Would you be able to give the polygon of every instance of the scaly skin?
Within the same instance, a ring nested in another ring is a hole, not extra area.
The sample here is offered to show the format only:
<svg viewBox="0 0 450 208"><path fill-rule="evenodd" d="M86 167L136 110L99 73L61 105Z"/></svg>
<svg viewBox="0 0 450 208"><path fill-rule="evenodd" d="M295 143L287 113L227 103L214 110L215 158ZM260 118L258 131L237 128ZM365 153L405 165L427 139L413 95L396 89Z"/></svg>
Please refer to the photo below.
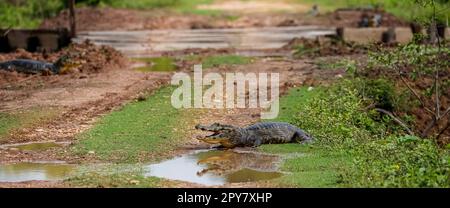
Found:
<svg viewBox="0 0 450 208"><path fill-rule="evenodd" d="M64 56L54 63L50 63L39 61L24 59L20 59L12 60L4 62L0 62L0 69L2 69L8 71L16 71L21 73L34 74L39 74L46 73L50 72L54 74L58 74L59 73L62 66L67 59L68 58Z"/></svg>
<svg viewBox="0 0 450 208"><path fill-rule="evenodd" d="M250 146L255 147L264 144L291 143L306 143L312 141L312 137L300 129L288 123L280 122L262 122L243 128L215 123L209 126L197 125L196 128L201 130L214 132L213 134L200 139L201 141L212 144L220 144L227 148L231 148L241 146Z"/></svg>

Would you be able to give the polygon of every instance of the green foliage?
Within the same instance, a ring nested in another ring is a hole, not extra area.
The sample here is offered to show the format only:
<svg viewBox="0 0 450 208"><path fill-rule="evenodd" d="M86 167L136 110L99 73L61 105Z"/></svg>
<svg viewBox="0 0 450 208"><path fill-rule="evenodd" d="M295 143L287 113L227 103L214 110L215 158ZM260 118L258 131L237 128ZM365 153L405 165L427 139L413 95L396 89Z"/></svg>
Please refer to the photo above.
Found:
<svg viewBox="0 0 450 208"><path fill-rule="evenodd" d="M400 69L408 69L411 71L410 78L415 79L422 75L428 75L433 74L435 67L444 70L450 66L448 62L442 60L450 56L450 48L446 47L439 48L434 46L420 45L415 43L411 43L406 45L398 47L393 50L383 49L380 51L369 53L369 57L368 70L379 69L390 72L396 73Z"/></svg>
<svg viewBox="0 0 450 208"><path fill-rule="evenodd" d="M431 3L433 0L343 0L339 1L329 0L295 0L296 2L301 3L307 2L311 4L318 4L322 10L333 10L338 8L347 7L373 7L377 5L382 7L388 12L392 13L397 16L403 19L408 20L412 20L424 22L425 21L429 21L433 14L433 8ZM447 16L450 12L450 2L447 0L435 0L435 4L437 13L437 17L439 21L445 22L448 18Z"/></svg>
<svg viewBox="0 0 450 208"><path fill-rule="evenodd" d="M383 126L378 124L370 118L369 113L362 110L362 102L358 96L358 91L353 88L348 87L352 83L343 83L321 93L320 96L316 96L307 103L298 113L294 119L294 124L308 131L316 139L318 144L330 148L350 146L356 142L371 139L370 133L379 133L384 131Z"/></svg>
<svg viewBox="0 0 450 208"><path fill-rule="evenodd" d="M37 27L43 19L52 16L56 15L64 6L61 0L43 0L23 1L17 0L15 1L0 1L0 28L16 27L31 28Z"/></svg>
<svg viewBox="0 0 450 208"><path fill-rule="evenodd" d="M450 187L450 150L441 150L433 142L410 136L401 136L401 131L392 131L388 134L386 130L390 124L389 120L373 120L375 112L362 110L364 102L357 87L361 83L356 79L342 81L327 89L314 90L307 96L299 96L301 92L309 92L296 89L291 90L287 96L281 98L280 103L281 110L279 119L290 122L309 132L315 139L315 144L304 146L296 144L272 145L263 145L258 149L267 152L287 155L281 169L292 173L278 179L279 184L298 187L334 187L338 186L349 187ZM377 95L384 95L383 88L391 89L389 82L382 80L374 80L373 86L380 88L372 94ZM283 108L287 103L295 105L291 108Z"/></svg>
<svg viewBox="0 0 450 208"><path fill-rule="evenodd" d="M431 140L426 140L411 136L404 136L402 137L389 137L380 140L367 142L363 145L356 146L357 157L353 166L355 170L346 175L345 181L354 185L352 186L371 187L450 187L450 160L449 153L439 149Z"/></svg>
<svg viewBox="0 0 450 208"><path fill-rule="evenodd" d="M374 105L375 107L390 111L394 110L394 108L399 108L400 103L404 103L403 98L405 97L400 94L402 93L397 92L393 83L389 80L383 79L382 78L376 79L372 79L356 78L352 81L354 81L354 85L358 92L360 96L368 102L367 105Z"/></svg>

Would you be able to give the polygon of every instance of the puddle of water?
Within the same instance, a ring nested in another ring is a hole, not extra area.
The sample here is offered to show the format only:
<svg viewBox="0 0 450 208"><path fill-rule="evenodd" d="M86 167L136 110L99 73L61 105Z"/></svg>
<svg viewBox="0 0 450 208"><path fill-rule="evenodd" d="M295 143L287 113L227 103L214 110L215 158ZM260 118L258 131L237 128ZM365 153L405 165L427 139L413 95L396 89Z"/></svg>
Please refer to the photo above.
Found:
<svg viewBox="0 0 450 208"><path fill-rule="evenodd" d="M277 168L278 157L253 153L247 153L231 151L224 151L212 150L210 151L199 151L156 164L152 164L145 167L146 172L145 176L153 176L167 179L184 181L206 185L222 185L226 183L248 182L262 180L267 180L279 177L283 174L276 172Z"/></svg>
<svg viewBox="0 0 450 208"><path fill-rule="evenodd" d="M0 165L0 182L20 182L36 180L61 180L66 178L72 174L76 167L73 165L62 163L37 163L23 162L25 163L8 164L4 165Z"/></svg>
<svg viewBox="0 0 450 208"><path fill-rule="evenodd" d="M161 72L166 72L175 71L176 67L172 58L168 57L153 57L151 58L136 58L135 60L146 63L145 64L145 66L143 66L136 68L136 70L146 72L152 71Z"/></svg>
<svg viewBox="0 0 450 208"><path fill-rule="evenodd" d="M55 141L50 141L48 142L43 142L25 143L21 144L5 145L1 147L6 148L13 148L24 151L41 151L56 147L60 147L64 144L53 142Z"/></svg>

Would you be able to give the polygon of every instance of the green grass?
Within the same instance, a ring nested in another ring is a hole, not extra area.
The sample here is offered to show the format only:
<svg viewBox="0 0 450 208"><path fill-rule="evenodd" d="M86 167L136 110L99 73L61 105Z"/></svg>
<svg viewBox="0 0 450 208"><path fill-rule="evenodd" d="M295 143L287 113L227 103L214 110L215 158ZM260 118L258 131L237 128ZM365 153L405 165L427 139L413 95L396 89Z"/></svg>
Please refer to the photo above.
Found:
<svg viewBox="0 0 450 208"><path fill-rule="evenodd" d="M175 149L182 142L184 127L191 126L190 123L194 117L194 110L178 109L173 108L170 99L174 87L163 87L152 95L145 101L130 103L120 110L112 113L102 118L93 128L79 136L80 141L73 149L74 153L83 155L88 154L92 150L98 158L105 161L126 162L131 162L146 161L156 158L153 156L163 155L170 151Z"/></svg>
<svg viewBox="0 0 450 208"><path fill-rule="evenodd" d="M251 63L252 59L253 58L236 55L218 55L216 56L209 56L205 58L203 58L202 63L202 65L204 69L225 65L242 65Z"/></svg>
<svg viewBox="0 0 450 208"><path fill-rule="evenodd" d="M119 187L124 188L131 187L135 188L144 187L160 187L163 180L155 177L144 177L145 170L141 165L133 164L97 164L95 165L83 165L79 166L74 174L69 178L64 181L67 184L74 187L101 187L112 188Z"/></svg>
<svg viewBox="0 0 450 208"><path fill-rule="evenodd" d="M142 175L138 174L126 174L122 173L118 174L107 174L105 175L92 172L93 173L88 173L73 177L65 181L67 183L71 186L75 187L104 188L118 188L116 187L125 188L138 188L157 187L161 186L162 179L154 177L146 177Z"/></svg>
<svg viewBox="0 0 450 208"><path fill-rule="evenodd" d="M0 141L5 140L8 135L21 128L25 128L30 127L41 122L47 121L56 116L59 110L53 109L40 109L34 108L36 109L32 109L19 112L9 113L0 112Z"/></svg>
<svg viewBox="0 0 450 208"><path fill-rule="evenodd" d="M280 186L285 187L339 187L341 182L341 171L342 171L348 168L351 162L351 156L342 152L328 152L327 150L309 145L289 144L284 144L280 145L265 145L260 147L259 149L265 152L269 152L279 154L285 158L281 167L281 171L287 172L289 173L280 178L275 180Z"/></svg>
<svg viewBox="0 0 450 208"><path fill-rule="evenodd" d="M133 60L146 63L149 66L145 66L136 68L136 70L146 72L152 71L161 72L166 72L175 71L176 69L173 58L167 57L158 57L154 58L134 58Z"/></svg>
<svg viewBox="0 0 450 208"><path fill-rule="evenodd" d="M280 111L278 117L272 121L276 121L291 122L294 117L295 114L312 98L319 95L321 93L321 89L319 88L314 88L310 91L309 92L307 87L303 87L299 88L293 88L289 90L288 94L280 98Z"/></svg>

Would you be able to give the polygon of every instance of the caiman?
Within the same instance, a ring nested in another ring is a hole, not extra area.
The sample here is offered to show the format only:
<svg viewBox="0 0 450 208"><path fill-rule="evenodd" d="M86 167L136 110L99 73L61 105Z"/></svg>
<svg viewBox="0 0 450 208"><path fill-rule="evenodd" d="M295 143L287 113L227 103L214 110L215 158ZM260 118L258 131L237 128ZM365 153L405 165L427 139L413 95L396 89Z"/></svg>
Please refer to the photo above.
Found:
<svg viewBox="0 0 450 208"><path fill-rule="evenodd" d="M0 70L12 71L16 71L21 73L32 74L46 74L50 73L55 74L59 74L64 66L68 59L68 56L62 56L62 57L58 59L55 63L51 63L33 60L25 59L19 59L2 62L0 62Z"/></svg>
<svg viewBox="0 0 450 208"><path fill-rule="evenodd" d="M231 125L227 125L216 123L208 126L200 125L196 125L196 129L213 132L214 133L203 138L199 138L199 140L210 144L221 144L223 147L228 148L249 146L254 147L264 144L293 143L308 143L313 141L313 138L302 130L295 126L288 123L280 122L260 122L244 128L236 127Z"/></svg>

